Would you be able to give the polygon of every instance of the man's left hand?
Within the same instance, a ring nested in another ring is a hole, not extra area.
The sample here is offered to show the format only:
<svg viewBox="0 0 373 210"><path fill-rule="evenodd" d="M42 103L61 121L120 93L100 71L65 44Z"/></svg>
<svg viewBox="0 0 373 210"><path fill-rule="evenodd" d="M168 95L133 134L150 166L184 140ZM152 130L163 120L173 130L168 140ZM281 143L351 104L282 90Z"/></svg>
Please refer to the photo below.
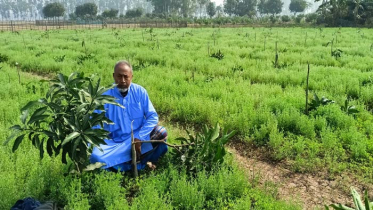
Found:
<svg viewBox="0 0 373 210"><path fill-rule="evenodd" d="M134 139L135 143L136 157L137 161L139 161L141 157L141 143L136 143L138 142L142 142L138 139L136 138Z"/></svg>

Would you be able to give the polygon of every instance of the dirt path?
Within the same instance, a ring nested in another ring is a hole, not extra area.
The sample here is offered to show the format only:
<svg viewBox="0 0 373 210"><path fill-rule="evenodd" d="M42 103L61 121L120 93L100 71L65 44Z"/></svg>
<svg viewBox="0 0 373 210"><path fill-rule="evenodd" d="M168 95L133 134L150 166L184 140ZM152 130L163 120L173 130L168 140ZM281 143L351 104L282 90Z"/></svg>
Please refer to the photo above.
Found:
<svg viewBox="0 0 373 210"><path fill-rule="evenodd" d="M303 207L303 209L324 209L325 204L329 205L335 203L341 203L345 205L352 206L352 197L349 192L350 191L349 187L354 186L362 196L363 195L362 190L363 187L358 185L355 180L351 180L348 176L341 175L333 180L329 180L319 174L295 173L286 168L282 163L273 164L265 160L262 158L252 154L258 153L258 151L248 149L246 145L238 143L229 145L228 151L232 153L240 166L247 174L252 183L256 184L269 193L280 199L295 202L299 202Z"/></svg>

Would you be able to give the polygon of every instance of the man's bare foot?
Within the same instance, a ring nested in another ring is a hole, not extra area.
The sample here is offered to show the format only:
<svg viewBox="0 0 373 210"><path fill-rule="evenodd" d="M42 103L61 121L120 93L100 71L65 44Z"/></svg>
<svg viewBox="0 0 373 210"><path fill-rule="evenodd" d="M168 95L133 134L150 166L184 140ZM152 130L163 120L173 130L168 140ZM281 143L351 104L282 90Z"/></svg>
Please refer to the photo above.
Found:
<svg viewBox="0 0 373 210"><path fill-rule="evenodd" d="M156 169L156 165L155 165L151 162L147 162L147 167L148 165L149 169L154 170Z"/></svg>

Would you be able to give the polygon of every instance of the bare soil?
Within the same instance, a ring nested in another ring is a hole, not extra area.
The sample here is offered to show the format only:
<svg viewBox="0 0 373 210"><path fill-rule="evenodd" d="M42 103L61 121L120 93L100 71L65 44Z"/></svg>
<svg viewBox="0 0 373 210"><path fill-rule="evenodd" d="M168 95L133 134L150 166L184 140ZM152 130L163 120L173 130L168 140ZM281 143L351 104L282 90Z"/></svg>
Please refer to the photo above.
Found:
<svg viewBox="0 0 373 210"><path fill-rule="evenodd" d="M372 186L360 183L352 175L343 174L336 176L332 179L324 172L318 172L313 174L307 173L296 173L291 171L285 162L272 162L267 158L265 156L265 152L259 151L258 148L254 148L246 143L245 143L235 141L228 146L228 151L232 153L240 166L246 173L251 183L263 189L268 193L279 199L298 203L303 206L303 209L325 209L324 205L327 205L339 203L352 207L353 203L352 197L350 194L350 187L352 186L358 191L361 196L363 195L363 190L368 189L368 193L373 189Z"/></svg>

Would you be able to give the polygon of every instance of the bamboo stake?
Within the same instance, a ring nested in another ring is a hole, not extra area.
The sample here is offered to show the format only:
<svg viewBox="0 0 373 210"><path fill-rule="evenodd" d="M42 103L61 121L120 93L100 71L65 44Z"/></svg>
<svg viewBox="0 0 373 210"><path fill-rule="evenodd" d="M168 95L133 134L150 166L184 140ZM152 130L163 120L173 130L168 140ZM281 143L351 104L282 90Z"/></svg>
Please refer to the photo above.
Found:
<svg viewBox="0 0 373 210"><path fill-rule="evenodd" d="M308 61L308 70L307 75L306 90L306 99L305 112L307 116L309 114L308 109L308 100L309 84L309 78L310 66Z"/></svg>
<svg viewBox="0 0 373 210"><path fill-rule="evenodd" d="M138 177L137 162L136 152L135 145L133 130L133 122L134 122L132 119L131 126L131 135L132 147L131 145L132 153L132 170L134 178L137 178Z"/></svg>

